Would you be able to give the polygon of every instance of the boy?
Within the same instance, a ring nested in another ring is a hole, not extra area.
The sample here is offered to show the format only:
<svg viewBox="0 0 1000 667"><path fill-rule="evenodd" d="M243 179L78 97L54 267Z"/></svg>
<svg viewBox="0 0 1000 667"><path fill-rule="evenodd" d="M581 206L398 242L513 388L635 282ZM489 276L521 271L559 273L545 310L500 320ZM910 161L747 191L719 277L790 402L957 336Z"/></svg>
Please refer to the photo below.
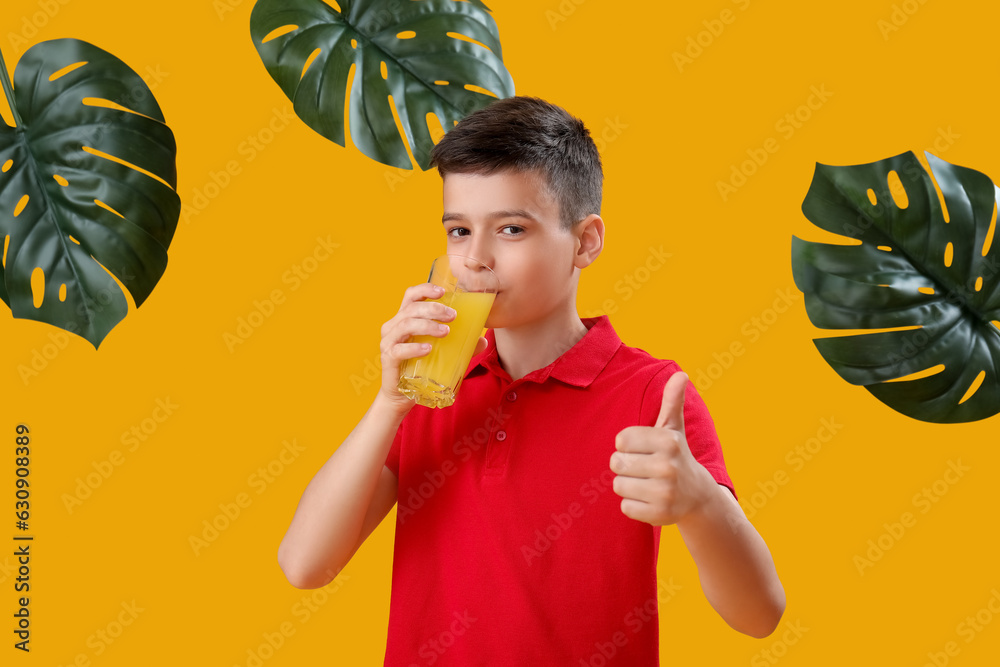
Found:
<svg viewBox="0 0 1000 667"><path fill-rule="evenodd" d="M657 562L660 526L676 524L697 566L703 591L716 611L735 629L758 638L772 633L784 610L785 598L768 549L736 503L712 419L698 393L675 362L660 360L620 342L607 317L579 319L575 306L578 276L603 249L604 225L599 214L603 179L599 154L585 126L562 109L534 97L503 98L461 120L433 149L432 161L442 176L447 252L475 257L492 268L502 284L454 405L443 409L419 407L396 391L401 361L426 354L430 346L408 342L412 335L444 336L455 311L428 299L441 295L428 283L407 288L398 313L381 327L382 386L367 413L308 485L279 549L279 563L292 585L310 589L330 582L398 500L386 666L437 665L658 665Z"/></svg>

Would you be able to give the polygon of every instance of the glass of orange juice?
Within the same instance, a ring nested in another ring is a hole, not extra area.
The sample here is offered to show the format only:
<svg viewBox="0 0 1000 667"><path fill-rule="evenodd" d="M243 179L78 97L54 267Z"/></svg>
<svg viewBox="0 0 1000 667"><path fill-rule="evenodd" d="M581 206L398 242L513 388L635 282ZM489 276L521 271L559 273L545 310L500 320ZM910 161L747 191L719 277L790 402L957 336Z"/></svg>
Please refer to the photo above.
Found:
<svg viewBox="0 0 1000 667"><path fill-rule="evenodd" d="M404 360L400 370L399 391L419 404L429 407L446 407L452 405L468 367L499 287L499 280L491 269L479 260L461 255L447 254L434 259L428 282L442 286L446 290L441 297L429 300L443 303L456 311L456 317L447 324L451 330L443 337L420 335L412 336L408 342L429 343L433 346L427 355Z"/></svg>

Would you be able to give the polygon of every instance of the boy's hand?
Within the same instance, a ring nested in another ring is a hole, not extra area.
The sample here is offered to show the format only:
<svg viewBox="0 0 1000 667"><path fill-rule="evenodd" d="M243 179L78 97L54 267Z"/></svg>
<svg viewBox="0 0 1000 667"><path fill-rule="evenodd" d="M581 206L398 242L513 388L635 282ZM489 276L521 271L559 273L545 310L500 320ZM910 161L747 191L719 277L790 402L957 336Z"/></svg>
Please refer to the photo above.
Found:
<svg viewBox="0 0 1000 667"><path fill-rule="evenodd" d="M661 407L655 426L630 426L619 432L615 441L617 451L610 458L610 469L617 474L613 481L613 490L622 497L621 510L628 517L655 525L673 524L690 513L698 510L714 490L716 483L709 472L693 456L689 450L684 429L683 405L688 376L679 370L671 376L664 388Z"/></svg>
<svg viewBox="0 0 1000 667"><path fill-rule="evenodd" d="M423 348L421 343L409 342L411 336L418 335L445 336L448 332L439 327L455 318L455 310L443 304L423 300L438 298L443 295L443 289L428 282L407 288L400 307L394 317L383 324L381 331L380 353L382 372L382 384L378 394L405 415L416 403L399 392L398 387L401 364L407 359L425 356L431 350ZM480 337L474 355L485 349L487 342L485 338Z"/></svg>

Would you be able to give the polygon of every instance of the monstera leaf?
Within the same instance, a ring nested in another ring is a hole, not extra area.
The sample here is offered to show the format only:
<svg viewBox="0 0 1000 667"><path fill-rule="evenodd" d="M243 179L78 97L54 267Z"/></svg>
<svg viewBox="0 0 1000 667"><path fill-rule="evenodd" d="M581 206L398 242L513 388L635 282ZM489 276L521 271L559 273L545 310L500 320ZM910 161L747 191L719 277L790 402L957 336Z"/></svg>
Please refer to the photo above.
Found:
<svg viewBox="0 0 1000 667"><path fill-rule="evenodd" d="M850 166L818 165L802 207L805 216L817 226L860 242L854 245L816 243L792 237L792 262L795 284L805 295L806 310L813 325L829 329L888 329L892 330L814 340L821 355L845 381L863 386L882 402L905 415L928 422L949 423L979 420L1000 412L1000 240L994 238L998 190L987 176L926 154L934 180L911 151L879 162Z"/></svg>
<svg viewBox="0 0 1000 667"><path fill-rule="evenodd" d="M268 71L292 102L296 113L314 131L344 147L345 123L349 124L352 141L364 154L384 164L410 169L412 165L392 111L398 115L402 130L421 169L427 169L434 142L427 120L432 113L446 131L467 114L488 104L496 98L514 95L514 83L504 66L497 28L488 8L479 0L342 0L328 4L318 0L259 0L252 11L250 24L253 41ZM351 66L355 67L351 86L349 119L344 117Z"/></svg>
<svg viewBox="0 0 1000 667"><path fill-rule="evenodd" d="M96 347L125 315L129 305L111 273L128 289L138 307L147 298L166 268L168 248L180 214L180 201L176 192L175 141L151 92L139 75L116 57L88 43L70 38L38 43L25 53L16 68L13 89L1 58L0 62L4 90L10 104L15 127L0 122L0 237L4 242L0 295L16 317L43 321L83 336Z"/></svg>

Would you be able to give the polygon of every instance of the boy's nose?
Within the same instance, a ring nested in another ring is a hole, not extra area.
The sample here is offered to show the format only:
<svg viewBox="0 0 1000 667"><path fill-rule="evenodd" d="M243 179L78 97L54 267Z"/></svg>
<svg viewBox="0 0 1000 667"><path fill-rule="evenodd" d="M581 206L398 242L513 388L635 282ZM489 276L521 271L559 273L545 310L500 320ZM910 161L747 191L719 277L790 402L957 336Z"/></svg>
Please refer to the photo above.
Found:
<svg viewBox="0 0 1000 667"><path fill-rule="evenodd" d="M496 288L499 280L493 272L493 266L492 257L481 254L468 254L463 261L463 267L467 273L467 278L476 286L472 289L489 289Z"/></svg>
<svg viewBox="0 0 1000 667"><path fill-rule="evenodd" d="M480 254L467 256L465 260L465 268L470 271L475 272L482 270L482 264L486 264L488 266L487 260L483 259Z"/></svg>
<svg viewBox="0 0 1000 667"><path fill-rule="evenodd" d="M467 248L461 254L465 256L464 267L466 270L476 272L485 270L482 265L487 265L492 271L493 267L493 257L487 246L481 243L476 243Z"/></svg>

